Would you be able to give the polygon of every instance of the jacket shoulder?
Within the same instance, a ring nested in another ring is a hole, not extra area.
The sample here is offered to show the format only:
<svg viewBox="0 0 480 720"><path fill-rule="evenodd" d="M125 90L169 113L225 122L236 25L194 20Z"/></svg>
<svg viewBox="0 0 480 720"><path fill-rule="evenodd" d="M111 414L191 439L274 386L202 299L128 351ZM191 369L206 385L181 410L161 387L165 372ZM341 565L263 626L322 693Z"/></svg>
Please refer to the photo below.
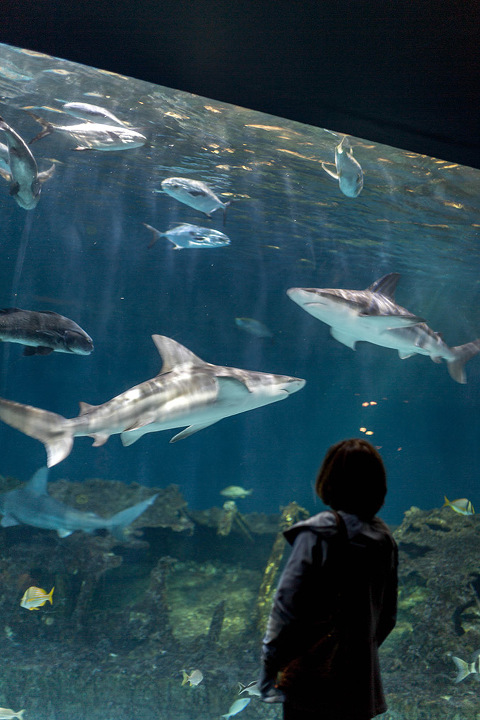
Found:
<svg viewBox="0 0 480 720"><path fill-rule="evenodd" d="M336 533L337 529L337 525L335 517L331 511L324 511L305 520L299 522L293 525L284 531L283 535L290 544L292 544L298 535L303 532L311 532L317 535L321 535L330 536Z"/></svg>

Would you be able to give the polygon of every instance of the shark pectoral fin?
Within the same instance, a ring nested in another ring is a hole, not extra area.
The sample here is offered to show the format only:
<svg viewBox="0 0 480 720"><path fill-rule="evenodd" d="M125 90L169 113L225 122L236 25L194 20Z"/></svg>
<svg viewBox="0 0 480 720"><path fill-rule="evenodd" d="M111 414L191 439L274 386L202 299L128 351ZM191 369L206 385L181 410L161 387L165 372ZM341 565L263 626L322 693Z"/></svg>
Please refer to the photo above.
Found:
<svg viewBox="0 0 480 720"><path fill-rule="evenodd" d="M188 437L205 428L219 421L215 420L210 422L194 425L189 426L179 433L178 433L170 439L170 443L173 443Z"/></svg>
<svg viewBox="0 0 480 720"><path fill-rule="evenodd" d="M72 534L73 531L60 528L58 530L57 528L57 533L60 538L63 538L68 536Z"/></svg>
<svg viewBox="0 0 480 720"><path fill-rule="evenodd" d="M415 353L407 352L403 352L399 350L398 353L401 360L406 359L415 355Z"/></svg>
<svg viewBox="0 0 480 720"><path fill-rule="evenodd" d="M357 340L351 335L344 333L337 329L332 327L330 330L331 335L339 342L354 350L356 349L355 347Z"/></svg>
<svg viewBox="0 0 480 720"><path fill-rule="evenodd" d="M338 173L326 167L325 163L322 162L321 165L324 171L333 178L337 180L339 180L339 176Z"/></svg>
<svg viewBox="0 0 480 720"><path fill-rule="evenodd" d="M94 440L93 447L99 447L106 443L108 439L111 436L108 434L97 433L90 435Z"/></svg>
<svg viewBox="0 0 480 720"><path fill-rule="evenodd" d="M37 178L40 183L44 183L45 182L52 177L53 174L55 170L55 164L52 164L50 168L44 171L38 173Z"/></svg>
<svg viewBox="0 0 480 720"><path fill-rule="evenodd" d="M17 525L21 524L11 515L6 514L2 517L1 524L2 527L8 527Z"/></svg>

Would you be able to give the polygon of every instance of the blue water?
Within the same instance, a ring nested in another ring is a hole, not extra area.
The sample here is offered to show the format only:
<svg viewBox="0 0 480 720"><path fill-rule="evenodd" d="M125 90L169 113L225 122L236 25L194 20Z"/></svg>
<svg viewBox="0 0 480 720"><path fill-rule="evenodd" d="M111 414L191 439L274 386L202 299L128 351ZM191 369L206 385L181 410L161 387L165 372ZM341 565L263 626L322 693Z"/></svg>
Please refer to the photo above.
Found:
<svg viewBox="0 0 480 720"><path fill-rule="evenodd" d="M102 105L149 136L147 147L114 152L73 152L71 139L56 132L31 146L41 171L56 163L55 176L44 185L38 207L27 212L15 203L5 182L0 183L0 306L55 311L75 320L94 338L95 352L90 356L23 357L21 345L5 344L0 348L0 396L74 417L80 400L96 405L159 373L161 362L150 335L157 333L172 337L210 363L306 378L306 387L282 402L226 419L176 444L168 444L175 431L148 434L126 449L115 435L102 447L93 449L90 438L77 438L70 456L51 470L51 478L76 480L97 477L158 487L177 483L191 508L201 509L224 503L219 490L234 483L254 490L241 504L241 510L275 512L293 499L313 513L323 508L311 488L326 447L342 438L361 435L360 427L373 431L369 439L380 449L388 471L389 493L382 515L387 522L398 523L412 504L425 509L443 505L443 497L467 497L478 506L480 355L467 363L467 385L455 384L445 367L419 355L401 361L396 351L360 342L355 352L331 338L328 327L303 311L285 295L291 286L363 289L387 272L401 273L396 301L421 317L453 347L480 337L479 231L478 170L354 138L350 142L366 176L360 197L346 198L320 165L333 160L336 138L323 130L0 45L1 116L28 141L40 128L22 107L37 106L36 114L71 125L74 119L48 111L72 100ZM223 229L221 210L210 219L159 191L162 179L178 175L207 182L223 200L233 200ZM46 461L42 444L2 424L0 474L26 479ZM150 235L142 222L163 230L180 221L223 230L232 239L229 247L175 251L165 237L149 250ZM235 326L235 316L259 319L272 331L273 338L258 338Z"/></svg>

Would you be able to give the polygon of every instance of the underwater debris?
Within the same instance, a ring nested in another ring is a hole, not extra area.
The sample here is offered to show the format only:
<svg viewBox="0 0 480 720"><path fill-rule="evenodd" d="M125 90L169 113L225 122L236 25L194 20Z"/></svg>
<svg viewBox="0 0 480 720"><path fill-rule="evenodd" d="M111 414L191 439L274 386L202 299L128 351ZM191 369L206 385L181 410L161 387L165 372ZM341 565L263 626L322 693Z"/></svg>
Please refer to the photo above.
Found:
<svg viewBox="0 0 480 720"><path fill-rule="evenodd" d="M283 507L279 523L280 528L273 545L269 559L265 568L262 582L259 590L256 607L257 619L257 626L260 632L264 632L270 611L271 604L275 590L275 582L280 564L282 560L285 548L285 539L282 532L301 519L309 517L308 511L301 507L295 501L291 501L287 506Z"/></svg>
<svg viewBox="0 0 480 720"><path fill-rule="evenodd" d="M212 649L218 643L222 628L225 615L225 601L221 600L215 607L209 629L205 644L206 644L207 649Z"/></svg>
<svg viewBox="0 0 480 720"><path fill-rule="evenodd" d="M224 502L222 513L218 521L217 534L223 536L227 536L231 531L233 523L236 523L239 528L248 539L253 543L253 538L246 522L239 511L234 500Z"/></svg>

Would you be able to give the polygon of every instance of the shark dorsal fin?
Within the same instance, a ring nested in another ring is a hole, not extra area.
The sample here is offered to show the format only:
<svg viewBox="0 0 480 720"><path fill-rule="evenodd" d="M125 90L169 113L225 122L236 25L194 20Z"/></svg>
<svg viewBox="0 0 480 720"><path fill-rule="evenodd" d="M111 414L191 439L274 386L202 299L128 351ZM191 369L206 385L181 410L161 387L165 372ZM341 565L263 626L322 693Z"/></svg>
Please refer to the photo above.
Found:
<svg viewBox="0 0 480 720"><path fill-rule="evenodd" d="M153 340L161 357L163 362L161 370L159 374L163 374L185 364L197 365L203 365L208 364L188 349L171 338L159 335L152 335Z"/></svg>
<svg viewBox="0 0 480 720"><path fill-rule="evenodd" d="M32 477L25 486L28 491L34 495L39 496L43 495L47 495L48 467L42 467L34 473Z"/></svg>
<svg viewBox="0 0 480 720"><path fill-rule="evenodd" d="M366 289L367 291L380 294L394 301L394 297L397 285L400 277L400 273L389 273L376 281Z"/></svg>

